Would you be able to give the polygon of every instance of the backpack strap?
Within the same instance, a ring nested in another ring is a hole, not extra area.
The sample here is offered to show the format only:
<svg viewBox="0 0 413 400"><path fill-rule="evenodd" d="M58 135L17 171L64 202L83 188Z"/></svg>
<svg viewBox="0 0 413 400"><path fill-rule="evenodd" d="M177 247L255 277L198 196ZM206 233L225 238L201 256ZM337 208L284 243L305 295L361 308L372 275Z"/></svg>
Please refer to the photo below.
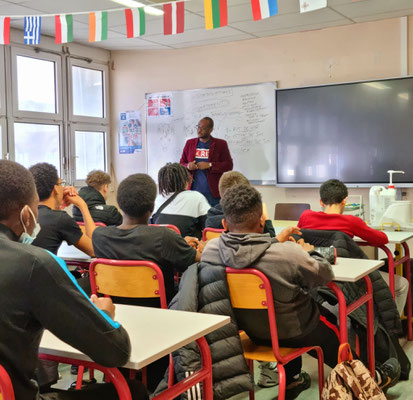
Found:
<svg viewBox="0 0 413 400"><path fill-rule="evenodd" d="M156 213L152 215L152 222L155 223L163 210L175 199L180 192L175 192L172 196L163 203L158 209Z"/></svg>

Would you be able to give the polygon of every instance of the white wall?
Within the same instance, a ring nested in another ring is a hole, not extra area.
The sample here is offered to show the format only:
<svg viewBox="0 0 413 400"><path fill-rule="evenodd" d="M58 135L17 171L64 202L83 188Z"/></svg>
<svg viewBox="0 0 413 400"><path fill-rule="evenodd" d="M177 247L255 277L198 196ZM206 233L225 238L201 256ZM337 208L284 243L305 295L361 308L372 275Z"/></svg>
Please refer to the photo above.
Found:
<svg viewBox="0 0 413 400"><path fill-rule="evenodd" d="M141 109L144 116L145 93L160 91L200 88L271 81L277 81L279 88L400 76L401 66L401 19L389 19L380 21L299 33L269 37L217 45L175 50L145 51L118 51L112 52L113 67L111 72L112 162L118 182L133 172L146 172L146 139L144 134L144 150L141 154L127 155L118 155L117 126L120 111ZM314 210L319 209L318 200L318 189L289 189L270 187L259 187L271 215L275 202L310 202ZM413 72L413 41L409 42L409 69ZM368 201L368 189L350 190L351 194L363 194L364 200ZM413 17L409 17L409 37L413 37ZM413 190L408 190L408 197L413 198Z"/></svg>

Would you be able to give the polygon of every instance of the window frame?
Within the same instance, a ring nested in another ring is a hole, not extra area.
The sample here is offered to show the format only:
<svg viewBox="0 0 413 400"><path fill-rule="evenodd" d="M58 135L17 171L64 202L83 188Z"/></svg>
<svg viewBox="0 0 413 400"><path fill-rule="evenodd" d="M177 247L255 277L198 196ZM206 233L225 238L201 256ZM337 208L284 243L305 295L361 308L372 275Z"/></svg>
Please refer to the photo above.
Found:
<svg viewBox="0 0 413 400"><path fill-rule="evenodd" d="M109 124L109 100L109 70L108 65L95 62L89 62L75 58L69 56L68 61L67 76L68 74L68 96L69 118L71 122L98 124ZM101 71L103 74L103 118L99 117L74 115L73 96L73 80L72 67L74 66L89 69Z"/></svg>
<svg viewBox="0 0 413 400"><path fill-rule="evenodd" d="M110 129L108 125L96 124L76 123L72 123L69 128L70 148L70 157L71 159L69 163L70 167L69 175L74 186L79 187L86 186L85 179L76 179L76 142L75 144L76 138L75 132L78 131L103 132L104 136L104 171L110 174L110 167L111 163L110 154Z"/></svg>
<svg viewBox="0 0 413 400"><path fill-rule="evenodd" d="M11 50L12 93L12 98L13 118L45 119L46 118L52 121L57 121L61 122L63 119L63 99L62 66L62 56L44 51L31 48L22 48L12 45ZM40 112L23 110L19 110L18 105L18 86L17 63L17 56L32 58L52 62L54 62L55 92L55 99L56 113Z"/></svg>

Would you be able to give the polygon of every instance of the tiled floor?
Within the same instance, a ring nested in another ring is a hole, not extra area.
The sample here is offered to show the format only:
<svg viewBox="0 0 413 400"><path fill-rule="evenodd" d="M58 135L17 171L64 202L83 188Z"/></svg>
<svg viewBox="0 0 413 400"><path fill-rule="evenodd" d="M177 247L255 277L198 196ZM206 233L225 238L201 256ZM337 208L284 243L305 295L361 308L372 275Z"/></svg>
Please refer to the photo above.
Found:
<svg viewBox="0 0 413 400"><path fill-rule="evenodd" d="M309 373L312 379L312 384L311 388L303 392L298 398L300 400L307 400L318 399L318 389L317 366L316 360L308 356L303 356L303 369ZM413 370L409 381L401 381L394 387L389 389L386 396L388 400L408 400L413 399ZM67 389L76 378L76 376L70 374L70 366L66 365L60 365L58 370L62 373L62 378L55 387L62 389ZM256 400L274 400L278 398L278 388L260 388L256 386L255 393ZM402 344L410 360L413 361L413 342L407 342L406 340L402 340ZM248 400L248 393L244 393L234 397L230 400ZM325 376L327 377L330 371L330 367L325 366ZM98 371L95 376L100 380L102 375ZM259 368L255 368L256 376L259 372ZM88 373L84 375L88 378Z"/></svg>

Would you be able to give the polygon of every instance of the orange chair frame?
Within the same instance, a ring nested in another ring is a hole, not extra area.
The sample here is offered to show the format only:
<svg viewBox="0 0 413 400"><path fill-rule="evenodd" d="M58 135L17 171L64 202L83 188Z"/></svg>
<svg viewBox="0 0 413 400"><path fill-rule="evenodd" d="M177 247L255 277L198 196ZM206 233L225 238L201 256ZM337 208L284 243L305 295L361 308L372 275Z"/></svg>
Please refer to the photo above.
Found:
<svg viewBox="0 0 413 400"><path fill-rule="evenodd" d="M6 370L0 364L0 397L4 400L15 400L14 390L12 384L11 380Z"/></svg>
<svg viewBox="0 0 413 400"><path fill-rule="evenodd" d="M269 281L265 274L253 268L240 269L234 269L227 266L226 271L232 306L233 308L254 309L267 309L268 315L272 346L270 347L255 345L243 331L241 334L241 339L244 350L244 356L248 362L253 375L253 360L264 361L276 361L279 374L279 387L278 400L285 400L286 380L284 365L296 358L312 350L316 350L318 361L318 372L320 400L324 382L324 372L323 367L324 359L321 347L317 346L311 346L299 348L289 348L279 347L275 313L272 289ZM250 399L254 400L254 389L250 393Z"/></svg>
<svg viewBox="0 0 413 400"><path fill-rule="evenodd" d="M203 241L207 241L214 238L218 238L225 230L223 229L219 229L207 227L203 229L202 239Z"/></svg>

